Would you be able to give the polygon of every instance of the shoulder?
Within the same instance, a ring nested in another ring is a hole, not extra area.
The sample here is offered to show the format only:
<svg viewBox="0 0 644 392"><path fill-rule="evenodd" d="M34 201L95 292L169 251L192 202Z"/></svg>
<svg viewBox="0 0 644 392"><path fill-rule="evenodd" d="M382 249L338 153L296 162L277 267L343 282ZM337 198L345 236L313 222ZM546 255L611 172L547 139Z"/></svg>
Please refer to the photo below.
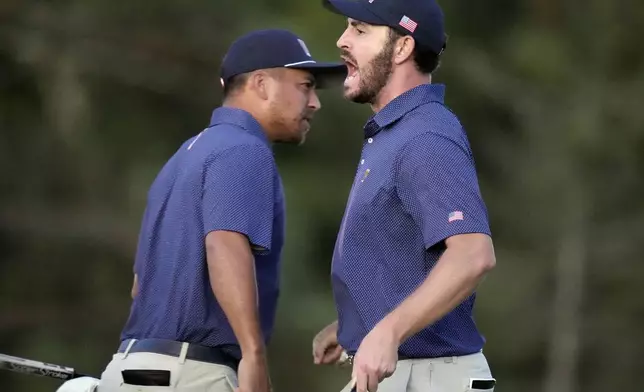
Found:
<svg viewBox="0 0 644 392"><path fill-rule="evenodd" d="M462 125L456 114L448 107L444 104L439 102L428 102L411 111L401 119L401 125L412 128L415 132L412 132L416 135L427 133L441 134L447 137L459 139L466 134Z"/></svg>
<svg viewBox="0 0 644 392"><path fill-rule="evenodd" d="M215 162L229 162L237 166L260 165L274 164L274 159L273 152L270 146L263 140L240 127L229 124L221 124L207 128L197 135L186 141L182 147L186 153L192 154L198 159L202 160L205 165Z"/></svg>
<svg viewBox="0 0 644 392"><path fill-rule="evenodd" d="M397 152L396 160L398 164L420 166L450 165L465 161L473 164L473 154L466 134L458 118L449 108L438 102L433 102L421 106L401 119L401 124L408 136Z"/></svg>
<svg viewBox="0 0 644 392"><path fill-rule="evenodd" d="M207 156L205 162L206 166L213 164L220 166L224 165L228 167L232 170L254 170L264 172L276 170L276 165L272 151L266 146L261 143L250 141L249 142L237 143L218 149Z"/></svg>

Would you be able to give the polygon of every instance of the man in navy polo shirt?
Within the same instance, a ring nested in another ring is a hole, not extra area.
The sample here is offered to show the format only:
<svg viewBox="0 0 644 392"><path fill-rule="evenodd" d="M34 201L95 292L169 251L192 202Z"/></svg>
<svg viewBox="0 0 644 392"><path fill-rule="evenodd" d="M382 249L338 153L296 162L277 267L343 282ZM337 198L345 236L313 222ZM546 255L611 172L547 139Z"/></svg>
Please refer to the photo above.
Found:
<svg viewBox="0 0 644 392"><path fill-rule="evenodd" d="M209 127L183 144L163 167L149 190L147 206L143 218L134 268L133 302L118 351L102 375L99 392L147 390L212 391L268 392L270 386L264 348L271 336L278 299L280 256L284 239L284 200L282 184L271 148L273 142L303 143L314 113L321 107L315 87L345 78L346 65L316 63L302 39L285 30L261 30L249 33L234 42L223 60L221 78L224 89L224 104L213 112Z"/></svg>
<svg viewBox="0 0 644 392"><path fill-rule="evenodd" d="M495 383L482 349L484 341L472 317L476 286L496 263L486 208L480 192L473 157L466 134L457 118L444 104L445 86L431 83L431 76L445 47L442 10L433 0L325 0L325 7L348 18L348 26L337 42L349 71L344 84L344 96L352 102L369 104L375 113L365 125L363 150L337 239L332 265L332 285L339 319L321 331L314 340L314 359L316 363L335 363L345 350L353 367L353 380L346 388L356 387L357 391L457 392L469 390L493 390Z"/></svg>

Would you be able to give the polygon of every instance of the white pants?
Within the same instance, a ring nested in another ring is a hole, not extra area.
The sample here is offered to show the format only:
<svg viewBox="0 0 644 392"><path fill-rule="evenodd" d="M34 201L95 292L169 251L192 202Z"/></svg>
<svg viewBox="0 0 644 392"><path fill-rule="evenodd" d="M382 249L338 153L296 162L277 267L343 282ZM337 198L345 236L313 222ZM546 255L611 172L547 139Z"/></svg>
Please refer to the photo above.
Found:
<svg viewBox="0 0 644 392"><path fill-rule="evenodd" d="M227 366L185 359L185 355L177 357L145 352L129 353L116 353L102 374L97 392L167 392L171 391L182 392L233 392L238 385L236 372L231 368ZM129 369L145 369L166 370L170 371L170 386L143 386L131 385L124 383L121 371Z"/></svg>
<svg viewBox="0 0 644 392"><path fill-rule="evenodd" d="M487 389L473 389L469 387L471 379L489 380L493 378L485 356L481 353L476 353L464 356L424 359L416 359L400 360L397 364L395 372L378 385L378 392L493 392L495 388ZM341 392L349 392L352 384L348 384Z"/></svg>

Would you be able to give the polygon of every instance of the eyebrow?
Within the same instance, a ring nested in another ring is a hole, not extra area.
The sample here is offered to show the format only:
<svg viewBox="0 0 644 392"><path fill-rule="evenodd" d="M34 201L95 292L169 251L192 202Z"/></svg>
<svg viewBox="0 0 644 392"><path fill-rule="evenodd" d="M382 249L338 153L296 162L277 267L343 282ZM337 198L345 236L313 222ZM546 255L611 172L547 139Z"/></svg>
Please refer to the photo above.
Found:
<svg viewBox="0 0 644 392"><path fill-rule="evenodd" d="M354 20L353 19L348 23L353 27L357 27L361 26L362 27L366 27L366 24L360 21Z"/></svg>

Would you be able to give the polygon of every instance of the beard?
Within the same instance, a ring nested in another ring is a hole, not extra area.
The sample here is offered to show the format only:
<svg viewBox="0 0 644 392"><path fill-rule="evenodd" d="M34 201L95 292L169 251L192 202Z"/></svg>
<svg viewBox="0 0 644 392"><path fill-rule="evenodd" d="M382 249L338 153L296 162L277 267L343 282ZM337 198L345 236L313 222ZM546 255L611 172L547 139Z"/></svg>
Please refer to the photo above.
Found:
<svg viewBox="0 0 644 392"><path fill-rule="evenodd" d="M345 94L345 98L353 102L361 104L374 104L382 90L388 82L392 71L394 46L392 42L388 42L383 48L366 66L361 69L359 68L360 79L357 91Z"/></svg>

